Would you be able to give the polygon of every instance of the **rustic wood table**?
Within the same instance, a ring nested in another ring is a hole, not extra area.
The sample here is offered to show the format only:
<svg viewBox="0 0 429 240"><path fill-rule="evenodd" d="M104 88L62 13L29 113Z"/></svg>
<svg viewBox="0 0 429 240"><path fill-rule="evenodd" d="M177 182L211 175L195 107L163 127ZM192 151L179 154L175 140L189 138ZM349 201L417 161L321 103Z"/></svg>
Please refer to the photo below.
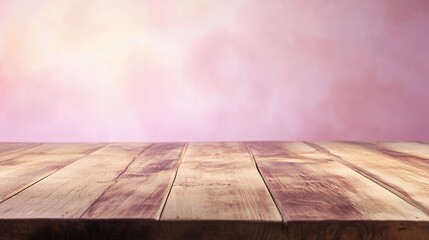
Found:
<svg viewBox="0 0 429 240"><path fill-rule="evenodd" d="M35 144L0 143L0 239L291 239L429 239L429 144L422 142L381 142L363 143L341 142L227 142L221 143L54 143Z"/></svg>

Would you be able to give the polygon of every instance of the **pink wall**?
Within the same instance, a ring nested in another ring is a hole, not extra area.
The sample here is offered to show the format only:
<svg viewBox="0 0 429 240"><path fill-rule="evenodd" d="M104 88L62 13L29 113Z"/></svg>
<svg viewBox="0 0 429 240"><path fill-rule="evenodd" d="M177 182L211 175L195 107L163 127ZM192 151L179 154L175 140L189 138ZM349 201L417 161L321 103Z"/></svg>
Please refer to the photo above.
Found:
<svg viewBox="0 0 429 240"><path fill-rule="evenodd" d="M16 1L0 0L0 141L173 141L342 139L347 140L418 140L429 139L429 1L425 0L308 0L304 1L284 0L253 0L215 1L208 0L164 1L64 0Z"/></svg>

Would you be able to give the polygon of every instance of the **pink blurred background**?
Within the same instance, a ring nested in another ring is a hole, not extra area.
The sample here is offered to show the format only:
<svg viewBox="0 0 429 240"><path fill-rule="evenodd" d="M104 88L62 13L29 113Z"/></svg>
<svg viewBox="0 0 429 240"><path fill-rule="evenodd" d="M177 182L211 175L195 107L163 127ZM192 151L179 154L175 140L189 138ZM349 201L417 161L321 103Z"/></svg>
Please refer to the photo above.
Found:
<svg viewBox="0 0 429 240"><path fill-rule="evenodd" d="M429 140L429 0L334 0L330 1L260 0L213 1L207 0L162 1L64 0L22 0L16 1L0 0L0 141L205 141L238 140Z"/></svg>

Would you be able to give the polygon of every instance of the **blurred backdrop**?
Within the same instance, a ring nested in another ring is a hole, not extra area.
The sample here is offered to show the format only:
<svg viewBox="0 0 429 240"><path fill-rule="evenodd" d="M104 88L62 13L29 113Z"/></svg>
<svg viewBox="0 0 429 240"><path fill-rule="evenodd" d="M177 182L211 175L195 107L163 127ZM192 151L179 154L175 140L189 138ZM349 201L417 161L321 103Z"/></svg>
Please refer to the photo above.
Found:
<svg viewBox="0 0 429 240"><path fill-rule="evenodd" d="M0 141L200 141L243 140L429 140L429 1L425 0L305 0L236 0L232 1L192 0L141 0L0 0Z"/></svg>

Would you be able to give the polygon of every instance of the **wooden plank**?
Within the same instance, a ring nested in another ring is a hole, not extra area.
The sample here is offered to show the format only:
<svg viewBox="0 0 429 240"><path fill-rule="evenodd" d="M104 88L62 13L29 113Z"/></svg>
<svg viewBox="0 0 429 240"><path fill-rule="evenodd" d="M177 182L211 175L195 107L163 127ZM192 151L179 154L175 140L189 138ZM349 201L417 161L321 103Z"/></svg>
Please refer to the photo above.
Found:
<svg viewBox="0 0 429 240"><path fill-rule="evenodd" d="M423 162L425 164L429 164L429 145L427 144L420 143L416 142L378 142L377 141L376 146L380 146L382 150L383 150L388 154L394 155L396 157L410 159ZM400 152L404 154L401 156ZM395 154L396 151L396 156Z"/></svg>
<svg viewBox="0 0 429 240"><path fill-rule="evenodd" d="M401 161L402 163L410 165L414 167L425 169L429 169L429 145L413 142L371 142L373 143L365 142L359 142L355 144L357 144L364 147L375 151L382 155L394 158Z"/></svg>
<svg viewBox="0 0 429 240"><path fill-rule="evenodd" d="M127 167L149 144L110 144L93 153L70 164L37 183L0 204L0 218L5 219L44 218L79 218L84 212L116 179ZM65 148L65 152L69 152L70 148ZM52 152L60 152L60 150L56 150Z"/></svg>
<svg viewBox="0 0 429 240"><path fill-rule="evenodd" d="M253 225L252 231L244 227L236 227L235 233L247 239L253 239L266 231L267 227L275 229L269 232L277 237L281 229L281 217L259 173L244 144L228 142L230 143L189 143L188 147L178 171L177 176L172 188L161 217L161 221L174 222L168 232L173 234L172 238L186 238L210 236L210 232L205 232L205 223L211 221L218 222L217 230L212 230L212 237L224 238L233 236L234 230L229 228L231 221L243 224L252 223L261 223ZM266 235L268 239L274 236Z"/></svg>
<svg viewBox="0 0 429 240"><path fill-rule="evenodd" d="M4 153L0 154L0 162L4 161L8 161L14 158L25 155L30 154L38 155L57 154L88 154L100 148L106 144L100 143L46 143L42 144L35 144L37 145L22 150Z"/></svg>
<svg viewBox="0 0 429 240"><path fill-rule="evenodd" d="M429 216L417 207L411 206L408 199L386 190L390 185L381 181L394 179L392 174L406 175L410 179L409 186L415 184L416 179L420 181L426 165L422 143L390 143L364 144L334 143L334 147L316 143L278 143L248 143L252 156L243 143L191 143L187 151L183 151L184 144L179 143L153 144L110 144L93 152L96 148L87 144L64 145L60 144L45 144L27 149L5 150L4 154L0 154L0 193L6 189L19 189L20 180L31 183L0 204L0 239L216 239L429 239ZM282 227L282 219L265 185L269 186L286 224ZM411 174L416 168L421 169L413 179ZM376 165L361 167L361 163L369 162ZM369 179L375 174L382 180ZM41 178L50 169L54 171ZM349 155L358 156L354 161ZM70 164L62 164L72 158ZM31 181L32 173L37 176ZM388 171L382 175L378 171ZM260 176L258 170L262 173L265 179ZM260 167L255 165L254 157ZM330 152L334 148L336 153Z"/></svg>
<svg viewBox="0 0 429 240"><path fill-rule="evenodd" d="M276 207L244 144L240 143L190 143L188 149L182 162L162 216L162 220L195 220L199 219L210 220L249 220L272 221L280 221L281 219Z"/></svg>
<svg viewBox="0 0 429 240"><path fill-rule="evenodd" d="M40 144L30 143L0 143L0 155L2 155L12 153L17 151L21 151L38 145Z"/></svg>
<svg viewBox="0 0 429 240"><path fill-rule="evenodd" d="M414 162L398 156L393 157L370 148L366 144L334 142L320 142L314 147L319 147L320 150L332 155L339 161L352 168L364 176L379 184L397 195L412 205L429 215L429 165L425 164L421 161L414 160Z"/></svg>
<svg viewBox="0 0 429 240"><path fill-rule="evenodd" d="M114 218L125 218L129 219L131 218L159 220L161 212L172 184L186 144L182 143L159 143L153 145L134 160L118 178L88 209L83 215L84 218L95 218L99 219Z"/></svg>
<svg viewBox="0 0 429 240"><path fill-rule="evenodd" d="M167 220L195 220L199 219L210 220L248 220L277 221L281 220L279 213L244 144L240 143L190 143L186 153L178 171L177 176L166 204L162 219Z"/></svg>
<svg viewBox="0 0 429 240"><path fill-rule="evenodd" d="M29 150L32 153L55 154L89 154L106 145L105 143L46 143L38 146Z"/></svg>
<svg viewBox="0 0 429 240"><path fill-rule="evenodd" d="M0 162L0 202L5 200L38 181L50 175L54 172L71 163L87 155L82 154L51 155L41 155L35 154L33 155L24 155L3 163Z"/></svg>
<svg viewBox="0 0 429 240"><path fill-rule="evenodd" d="M344 233L348 233L348 239L371 239L376 234L382 234L380 239L388 239L384 236L394 236L399 230L391 227L389 221L409 222L422 221L428 221L428 216L387 190L337 161L331 156L318 151L314 148L302 142L256 142L247 144L279 208L288 227L288 238L293 239L339 239ZM429 225L425 224L418 229L418 239L425 239L429 234L426 230ZM407 232L412 230L403 229Z"/></svg>
<svg viewBox="0 0 429 240"><path fill-rule="evenodd" d="M10 152L4 155L0 155L4 158L0 162L0 202L1 202L19 192L38 181L46 177L67 165L85 156L90 152L95 150L101 147L101 144L85 144L88 146L84 146L81 144L45 144L19 151ZM68 149L65 154L57 154L60 148Z"/></svg>
<svg viewBox="0 0 429 240"><path fill-rule="evenodd" d="M330 156L320 152L304 143L297 142L293 143L271 142L273 143L248 143L249 148L252 152L264 178L278 203L286 218L293 221L298 220L387 220L415 220L428 218L423 213L388 191L349 168L336 161Z"/></svg>

